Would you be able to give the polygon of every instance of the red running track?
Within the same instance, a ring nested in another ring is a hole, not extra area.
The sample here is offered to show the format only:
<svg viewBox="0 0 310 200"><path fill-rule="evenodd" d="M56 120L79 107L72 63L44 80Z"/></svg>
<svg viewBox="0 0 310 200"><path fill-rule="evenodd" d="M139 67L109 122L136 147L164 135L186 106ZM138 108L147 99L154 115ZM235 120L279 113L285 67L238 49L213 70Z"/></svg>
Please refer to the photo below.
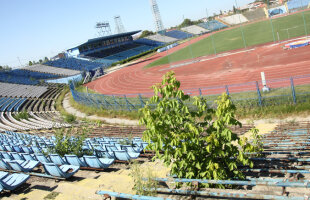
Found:
<svg viewBox="0 0 310 200"><path fill-rule="evenodd" d="M167 55L167 52L159 53L145 60L141 60L138 63L106 75L99 79L90 83L86 84L87 87L103 94L127 94L148 93L152 92L151 86L161 81L163 75L168 71L174 71L178 80L181 82L181 89L199 88L215 86L219 86L245 83L260 80L260 72L264 71L267 80L301 75L310 74L310 46L289 50L283 50L283 44L270 44L263 46L253 47L253 49L234 51L214 56L201 57L199 62L177 67L173 67L175 63L168 65L164 65L148 69L144 69L145 66L155 60ZM310 78L305 79L297 79L294 84L299 84L310 83ZM275 87L281 87L286 86L290 83L287 81L273 83ZM171 53L185 47L189 42L180 45L168 51ZM209 35L205 35L190 41L193 43ZM235 90L248 90L247 86L243 85ZM222 89L218 89L217 92L223 92Z"/></svg>

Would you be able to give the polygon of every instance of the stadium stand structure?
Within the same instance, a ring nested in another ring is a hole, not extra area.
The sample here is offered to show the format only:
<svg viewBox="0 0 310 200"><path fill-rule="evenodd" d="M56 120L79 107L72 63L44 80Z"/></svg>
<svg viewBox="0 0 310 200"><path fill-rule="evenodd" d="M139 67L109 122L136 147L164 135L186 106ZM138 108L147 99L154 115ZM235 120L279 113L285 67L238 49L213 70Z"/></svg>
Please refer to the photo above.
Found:
<svg viewBox="0 0 310 200"><path fill-rule="evenodd" d="M258 8L252 11L245 12L243 13L244 17L250 21L255 21L259 20L264 19L267 17L265 12L264 9L265 8Z"/></svg>
<svg viewBox="0 0 310 200"><path fill-rule="evenodd" d="M287 7L289 11L290 12L294 12L302 10L307 9L310 3L310 0L291 0L287 2Z"/></svg>
<svg viewBox="0 0 310 200"><path fill-rule="evenodd" d="M216 20L211 20L213 21L209 21L202 23L198 24L198 26L202 27L208 30L213 31L219 30L225 28L229 27L228 26Z"/></svg>
<svg viewBox="0 0 310 200"><path fill-rule="evenodd" d="M40 83L40 80L44 79L48 79L55 78L59 77L59 75L45 73L29 71L30 70L18 69L14 69L16 70L1 71L0 74L0 82L14 83L18 84L31 85L36 85Z"/></svg>
<svg viewBox="0 0 310 200"><path fill-rule="evenodd" d="M199 26L195 25L191 25L191 26L181 28L181 30L195 35L200 35L206 33L211 31L209 30L208 30Z"/></svg>
<svg viewBox="0 0 310 200"><path fill-rule="evenodd" d="M166 31L164 34L164 35L169 37L178 39L179 40L187 39L188 38L193 37L193 35L189 33L186 33L182 31L178 30L172 30L170 31Z"/></svg>
<svg viewBox="0 0 310 200"><path fill-rule="evenodd" d="M156 35L147 36L146 39L152 40L164 43L172 43L177 41L178 39L162 35L158 34L154 34Z"/></svg>
<svg viewBox="0 0 310 200"><path fill-rule="evenodd" d="M72 76L81 73L81 72L77 70L67 69L55 67L47 66L48 65L35 64L37 65L28 66L23 68L23 69L31 71L43 73L54 74L61 76Z"/></svg>
<svg viewBox="0 0 310 200"><path fill-rule="evenodd" d="M249 21L244 15L240 14L236 14L234 15L229 16L225 17L222 17L221 20L222 20L226 23L230 25L235 25L245 23Z"/></svg>
<svg viewBox="0 0 310 200"><path fill-rule="evenodd" d="M103 65L101 63L85 60L74 58L62 58L55 60L46 62L45 64L50 66L62 68L81 71L86 71L93 70L99 68L101 68Z"/></svg>
<svg viewBox="0 0 310 200"><path fill-rule="evenodd" d="M157 47L165 45L165 44L164 42L160 42L158 41L152 40L145 38L140 38L136 40L133 41L136 43L145 45L155 47Z"/></svg>
<svg viewBox="0 0 310 200"><path fill-rule="evenodd" d="M0 131L11 130L27 130L48 129L56 127L57 128L65 126L66 127L71 126L68 124L62 123L63 120L60 118L60 114L54 108L56 99L60 93L61 88L55 87L46 88L39 86L26 86L39 89L44 89L45 90L40 92L28 91L28 95L21 97L21 90L16 91L18 97L16 97L10 93L7 93L7 97L0 94ZM21 111L25 111L29 113L28 119L15 119L16 114ZM27 88L21 88L27 90ZM16 88L17 86L12 87Z"/></svg>
<svg viewBox="0 0 310 200"><path fill-rule="evenodd" d="M0 96L5 97L11 97L30 98L38 98L48 91L48 88L45 86L41 86L25 85L6 83L1 83L0 81Z"/></svg>
<svg viewBox="0 0 310 200"><path fill-rule="evenodd" d="M145 38L134 40L133 39L132 35L137 33L141 31L135 31L131 32L123 33L88 40L86 43L79 45L79 46L67 51L74 51L77 49L80 51L78 57L86 59L91 60L95 63L102 65L102 67L109 67L114 63L137 55L153 49L164 45L168 42L168 43L177 39L173 38L166 39L167 41L163 42L155 40ZM92 70L88 68L87 71ZM55 63L53 66L57 66ZM159 36L162 38L164 36Z"/></svg>

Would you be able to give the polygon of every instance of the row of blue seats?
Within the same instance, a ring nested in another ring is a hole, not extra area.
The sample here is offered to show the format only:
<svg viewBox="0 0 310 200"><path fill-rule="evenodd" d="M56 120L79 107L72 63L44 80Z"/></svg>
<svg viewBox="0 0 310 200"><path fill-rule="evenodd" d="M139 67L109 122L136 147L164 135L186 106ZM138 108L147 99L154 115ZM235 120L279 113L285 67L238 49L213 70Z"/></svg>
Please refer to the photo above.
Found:
<svg viewBox="0 0 310 200"><path fill-rule="evenodd" d="M31 160L12 160L1 158L0 159L0 168L4 170L11 171L16 171L25 173L34 174L34 169L40 165L40 163L43 167L45 172L44 174L36 173L35 174L35 175L44 177L48 177L53 178L55 177L67 179L74 175L80 168L79 166L69 165L63 165L59 166L53 163L47 163Z"/></svg>
<svg viewBox="0 0 310 200"><path fill-rule="evenodd" d="M216 20L211 20L213 21L209 21L202 23L198 24L198 26L199 26L206 29L211 31L215 31L220 29L227 28L228 26Z"/></svg>
<svg viewBox="0 0 310 200"><path fill-rule="evenodd" d="M6 74L1 73L0 76L0 82L3 82L16 84L31 85L35 85L39 84L39 81L35 79L30 79L29 77L23 76L18 76L14 75Z"/></svg>
<svg viewBox="0 0 310 200"><path fill-rule="evenodd" d="M0 144L9 146L16 148L15 150L7 149L7 151L13 151L30 153L37 152L41 152L45 150L43 149L49 148L53 148L55 145L56 138L53 136L49 138L41 137L33 135L12 132L10 131L6 131L7 134L0 134ZM93 146L100 145L106 145L115 146L117 149L114 150L122 150L121 146L127 146L122 144L131 144L129 145L136 148L141 150L140 151L144 150L148 144L147 142L143 142L141 138L135 136L131 141L127 138L116 138L102 137L100 138L87 138L83 143L83 147L86 150L92 150ZM71 137L70 140L74 140L77 138ZM32 148L33 150L29 149ZM1 145L0 148L1 150Z"/></svg>
<svg viewBox="0 0 310 200"><path fill-rule="evenodd" d="M3 82L18 84L31 85L36 85L40 83L40 80L55 78L59 77L59 75L49 74L45 73L35 72L27 70L15 69L16 70L5 71L1 71L0 74L0 81Z"/></svg>
<svg viewBox="0 0 310 200"><path fill-rule="evenodd" d="M1 98L0 99L0 111L3 112L7 111L10 112L15 112L13 111L17 112L20 111L20 108L22 105L26 100L26 98L9 98L3 97Z"/></svg>
<svg viewBox="0 0 310 200"><path fill-rule="evenodd" d="M133 41L136 43L141 44L143 44L144 45L156 47L163 46L165 45L165 43L157 41L152 40L145 38L141 38Z"/></svg>
<svg viewBox="0 0 310 200"><path fill-rule="evenodd" d="M179 30L171 30L173 31L168 31L164 33L164 35L170 37L175 38L181 40L189 38L195 36L189 33L184 32Z"/></svg>
<svg viewBox="0 0 310 200"><path fill-rule="evenodd" d="M84 60L75 58L62 58L54 61L49 61L45 63L46 65L63 68L75 70L82 71L88 71L103 67L101 63Z"/></svg>
<svg viewBox="0 0 310 200"><path fill-rule="evenodd" d="M103 158L99 158L95 156L89 156L85 155L80 158L75 155L65 155L65 157L62 157L57 154L49 154L47 157L42 154L30 154L26 153L8 152L0 152L0 168L7 170L12 170L26 172L31 172L36 167L40 164L54 164L58 166L77 166L79 170L80 167L87 169L88 168L103 169L107 168L114 163L115 159ZM14 166L10 165L14 162ZM15 162L19 163L16 166ZM77 169L76 167L73 168Z"/></svg>
<svg viewBox="0 0 310 200"><path fill-rule="evenodd" d="M5 71L0 72L2 75L2 73L13 76L23 76L28 77L32 79L39 79L37 80L44 79L48 79L61 77L58 75L46 73L43 73L39 72L31 71L24 69L13 69L15 70Z"/></svg>
<svg viewBox="0 0 310 200"><path fill-rule="evenodd" d="M33 136L29 137L22 136L24 138L12 136L11 137L4 134L0 134L0 150L6 151L10 151L30 153L41 153L45 152L49 148L55 147L55 137L48 138L36 137ZM122 139L120 138L112 138L114 139L106 138L87 138L83 143L83 149L90 151L98 150L103 151L108 151L110 152L114 150L130 150L128 151L139 153L145 149L148 143L142 141L141 138L135 138L131 141L127 138ZM121 143L131 144L129 145L121 145ZM73 140L76 138L70 138Z"/></svg>
<svg viewBox="0 0 310 200"><path fill-rule="evenodd" d="M138 158L140 154L146 147L148 143L142 141L141 138L135 138L132 140L130 145L123 145L119 142L124 142L129 144L129 139L113 138L87 138L83 143L83 150L89 152L93 152L93 154L99 157L104 157L117 160L127 161ZM0 150L4 151L13 152L33 154L34 153L44 153L51 149L55 148L55 137L51 137L50 139L31 136L27 134L20 135L16 135L16 133L7 131L9 133L14 134L9 136L0 133ZM75 139L74 137L70 139Z"/></svg>
<svg viewBox="0 0 310 200"><path fill-rule="evenodd" d="M117 146L119 145L105 144L89 144L83 146L83 150L90 152L93 152L93 154L101 158L105 157L111 159L119 160L124 161L130 161L131 159L135 159L139 157L140 154L143 149L143 146L138 147L134 147L130 145L123 145ZM46 152L53 147L52 145L41 148L42 147L34 146L16 145L8 143L9 142L2 142L2 144L0 144L0 149L1 151L10 152L22 153L33 154L37 153L41 154ZM45 162L49 162L46 159Z"/></svg>
<svg viewBox="0 0 310 200"><path fill-rule="evenodd" d="M110 56L105 57L104 59L106 60L110 60L114 62L120 61L137 55L142 53L146 51L148 51L154 48L155 47L144 45L140 46L139 46L135 48L134 48L114 54Z"/></svg>
<svg viewBox="0 0 310 200"><path fill-rule="evenodd" d="M310 4L310 0L291 0L287 2L287 7L291 12L291 10L295 11L293 10L308 8L306 7Z"/></svg>

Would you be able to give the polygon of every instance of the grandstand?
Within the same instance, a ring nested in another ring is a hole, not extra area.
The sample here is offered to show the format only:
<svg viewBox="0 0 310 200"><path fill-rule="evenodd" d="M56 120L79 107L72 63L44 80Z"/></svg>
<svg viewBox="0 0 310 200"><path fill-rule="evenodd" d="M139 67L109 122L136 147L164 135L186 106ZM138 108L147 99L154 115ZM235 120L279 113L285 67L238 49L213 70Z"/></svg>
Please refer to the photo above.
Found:
<svg viewBox="0 0 310 200"><path fill-rule="evenodd" d="M64 126L68 127L70 125L61 123L62 120L58 112L56 112L54 107L55 101L59 94L61 88L45 87L41 86L23 85L14 84L6 83L0 83L1 90L0 91L0 131L13 130L13 131L18 130L46 129L48 129L55 127L60 127ZM30 115L28 119L24 119L16 120L15 115L21 111L27 111Z"/></svg>
<svg viewBox="0 0 310 200"><path fill-rule="evenodd" d="M162 35L158 34L154 34L156 35L147 36L146 39L152 40L164 43L172 43L177 41L178 39Z"/></svg>
<svg viewBox="0 0 310 200"><path fill-rule="evenodd" d="M188 38L193 37L193 35L189 33L186 33L182 31L178 30L172 30L170 31L166 31L164 34L164 35L169 37L178 39L179 40L187 39Z"/></svg>
<svg viewBox="0 0 310 200"><path fill-rule="evenodd" d="M310 0L291 0L287 2L287 7L290 13L293 12L299 11L305 9L307 9L310 3Z"/></svg>
<svg viewBox="0 0 310 200"><path fill-rule="evenodd" d="M230 25L235 25L244 23L249 21L244 15L240 14L237 14L233 15L221 18L221 20L222 20L226 23Z"/></svg>
<svg viewBox="0 0 310 200"><path fill-rule="evenodd" d="M160 42L158 41L152 40L145 38L140 38L136 40L133 41L136 43L150 46L155 47L157 47L165 45L165 44L164 42Z"/></svg>
<svg viewBox="0 0 310 200"><path fill-rule="evenodd" d="M49 89L45 86L41 86L25 85L6 83L1 83L0 81L0 96L5 97L12 97L31 98L38 98L44 94Z"/></svg>
<svg viewBox="0 0 310 200"><path fill-rule="evenodd" d="M166 42L162 42L148 39L144 38L136 40L133 40L132 34L133 35L141 31L134 31L132 32L123 33L97 38L91 39L75 48L68 50L68 52L78 50L79 52L78 57L93 60L97 65L101 65L101 67L107 67L111 65L116 62L135 56L142 53L153 49L159 46L163 46ZM95 69L97 67L83 68L85 69L77 68L71 68L74 66L69 66L69 68L81 71L87 71ZM58 67L63 67L63 64L58 62L59 63L52 65ZM51 65L49 62L45 64Z"/></svg>
<svg viewBox="0 0 310 200"><path fill-rule="evenodd" d="M40 80L45 79L59 78L59 75L44 73L31 71L23 69L14 69L16 70L2 71L0 73L0 82L5 82L19 84L32 85L36 85L40 83Z"/></svg>
<svg viewBox="0 0 310 200"><path fill-rule="evenodd" d="M183 31L190 33L194 35L200 35L205 33L210 32L210 31L206 29L196 25L193 25L186 27L180 29Z"/></svg>
<svg viewBox="0 0 310 200"><path fill-rule="evenodd" d="M259 20L264 19L267 17L265 12L264 9L265 8L258 8L252 11L245 12L244 11L243 16L250 21L255 21Z"/></svg>
<svg viewBox="0 0 310 200"><path fill-rule="evenodd" d="M74 58L61 58L53 61L49 61L43 64L55 67L67 69L81 71L86 71L93 70L99 68L101 68L103 65L100 63Z"/></svg>
<svg viewBox="0 0 310 200"><path fill-rule="evenodd" d="M25 70L27 70L37 72L43 73L54 74L61 76L72 76L80 73L80 71L76 70L61 68L48 66L46 65L37 64L35 65L29 66L22 68Z"/></svg>
<svg viewBox="0 0 310 200"><path fill-rule="evenodd" d="M201 23L197 25L208 30L213 31L219 30L225 28L229 27L228 26L216 20L211 20L213 21L209 21L202 23Z"/></svg>

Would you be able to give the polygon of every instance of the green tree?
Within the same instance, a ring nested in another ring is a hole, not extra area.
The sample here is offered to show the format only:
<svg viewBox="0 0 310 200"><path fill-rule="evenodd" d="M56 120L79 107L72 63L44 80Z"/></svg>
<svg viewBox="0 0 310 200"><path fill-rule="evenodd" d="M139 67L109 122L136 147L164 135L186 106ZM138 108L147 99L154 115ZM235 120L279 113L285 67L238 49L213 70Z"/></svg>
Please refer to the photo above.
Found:
<svg viewBox="0 0 310 200"><path fill-rule="evenodd" d="M189 19L184 19L184 20L179 26L179 28L185 27L195 24Z"/></svg>
<svg viewBox="0 0 310 200"><path fill-rule="evenodd" d="M146 30L144 30L140 36L139 37L139 38L143 38L154 34L154 32Z"/></svg>
<svg viewBox="0 0 310 200"><path fill-rule="evenodd" d="M239 138L229 127L242 125L235 117L235 112L236 108L233 104L228 95L224 94L216 101L217 109L208 108L205 98L195 97L191 106L186 105L185 102L190 102L190 96L185 94L180 88L180 82L176 80L173 72L168 72L163 78L162 83L152 86L154 90L154 95L141 111L142 115L140 123L145 125L147 129L143 135L143 139L150 143L149 148L156 151L155 158L163 159L164 163L171 166L171 174L181 178L220 179L244 178L243 173L237 169L237 165L248 165L252 167L253 163L248 158L245 153L254 149L252 145L247 143L246 139Z"/></svg>
<svg viewBox="0 0 310 200"><path fill-rule="evenodd" d="M46 56L44 59L44 62L48 62L49 60Z"/></svg>
<svg viewBox="0 0 310 200"><path fill-rule="evenodd" d="M30 66L32 66L33 64L30 60L28 64Z"/></svg>
<svg viewBox="0 0 310 200"><path fill-rule="evenodd" d="M233 6L233 13L236 14L237 12L237 10L235 6Z"/></svg>

